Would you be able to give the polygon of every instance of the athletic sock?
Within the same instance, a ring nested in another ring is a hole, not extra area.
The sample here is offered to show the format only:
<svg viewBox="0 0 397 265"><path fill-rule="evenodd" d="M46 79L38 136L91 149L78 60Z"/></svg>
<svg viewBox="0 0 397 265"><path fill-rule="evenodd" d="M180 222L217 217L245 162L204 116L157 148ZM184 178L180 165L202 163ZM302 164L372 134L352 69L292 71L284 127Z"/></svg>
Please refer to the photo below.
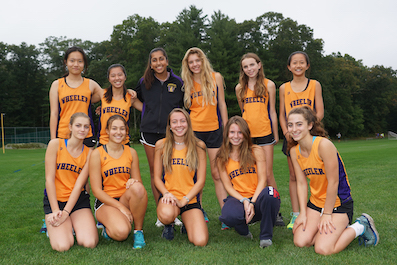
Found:
<svg viewBox="0 0 397 265"><path fill-rule="evenodd" d="M134 234L138 232L139 231L141 231L143 234L143 230L134 230Z"/></svg>
<svg viewBox="0 0 397 265"><path fill-rule="evenodd" d="M298 216L299 216L299 213L301 212L293 212L293 215Z"/></svg>
<svg viewBox="0 0 397 265"><path fill-rule="evenodd" d="M365 229L364 225L360 224L359 222L355 222L355 223L349 226L348 227L348 228L352 228L355 231L356 235L355 237L357 237L363 234Z"/></svg>

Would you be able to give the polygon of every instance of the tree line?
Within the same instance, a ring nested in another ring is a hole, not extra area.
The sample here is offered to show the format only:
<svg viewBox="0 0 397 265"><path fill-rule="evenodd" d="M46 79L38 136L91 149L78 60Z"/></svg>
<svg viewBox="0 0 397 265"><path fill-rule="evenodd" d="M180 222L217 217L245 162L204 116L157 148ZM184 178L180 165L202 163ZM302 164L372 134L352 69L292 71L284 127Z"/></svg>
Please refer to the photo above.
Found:
<svg viewBox="0 0 397 265"><path fill-rule="evenodd" d="M238 23L220 11L215 12L209 17L194 5L180 12L175 21L171 22L159 23L151 17L145 18L136 14L129 17L120 24L115 26L109 40L97 43L62 37L48 37L38 47L24 43L17 45L10 45L0 42L0 112L6 113L5 126L40 127L47 127L49 122L49 106L48 93L51 82L64 74L63 55L69 46L78 45L86 51L89 60L88 71L83 75L96 80L103 88L109 85L106 76L107 68L114 63L122 63L127 71L127 87L134 88L146 67L150 50L156 47L163 47L167 51L171 68L179 75L183 56L189 47L198 47L205 51L215 70L224 76L226 88L225 94L229 116L240 114L234 90L235 86L238 82L240 57L247 52L254 52L262 59L265 75L279 86L292 78L287 69L287 59L290 53L299 50L305 51L309 55L311 62L309 77L317 80L322 84L325 110L324 125L332 138L339 132L345 137L354 137L371 135L377 132L397 131L397 71L380 65L368 67L351 56L338 53L324 55L323 40L313 38L313 29L278 13L268 12L254 19ZM135 112L132 123L139 124L140 113ZM278 95L276 109L278 110Z"/></svg>

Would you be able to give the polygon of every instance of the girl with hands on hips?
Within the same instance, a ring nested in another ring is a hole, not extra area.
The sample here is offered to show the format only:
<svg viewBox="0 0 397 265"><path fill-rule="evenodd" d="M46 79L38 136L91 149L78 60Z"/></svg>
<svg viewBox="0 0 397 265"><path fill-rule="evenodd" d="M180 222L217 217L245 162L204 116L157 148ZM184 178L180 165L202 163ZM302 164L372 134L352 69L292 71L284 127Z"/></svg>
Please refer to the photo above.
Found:
<svg viewBox="0 0 397 265"><path fill-rule="evenodd" d="M174 237L174 220L181 214L183 225L181 229L182 233L186 232L190 242L197 246L205 246L208 241L208 229L201 208L199 197L200 192L204 187L206 175L206 161L205 144L194 136L189 115L184 109L176 108L169 113L165 138L158 141L155 146L154 171L154 184L160 193L160 197L157 209L157 217L165 226L161 237L171 241Z"/></svg>
<svg viewBox="0 0 397 265"><path fill-rule="evenodd" d="M353 216L353 201L347 174L342 160L333 143L326 138L327 135L315 112L309 107L305 106L292 109L288 115L288 132L292 139L288 143L288 148L296 175L299 206L301 211L293 226L294 244L299 247L308 247L313 245L316 253L326 255L337 253L344 249L357 237L366 245L377 245L379 241L379 235L375 228L373 218L364 212L353 225L348 226ZM307 178L310 179L310 189L311 195L308 202L308 187Z"/></svg>
<svg viewBox="0 0 397 265"><path fill-rule="evenodd" d="M127 133L128 127L126 120L121 115L113 115L107 120L106 131L109 137L108 143L104 144L93 151L90 163L90 180L93 193L96 198L95 205L95 214L98 221L98 225L103 227L102 236L107 239L111 238L117 241L121 241L126 240L132 229L131 224L134 223L134 240L133 249L141 249L146 245L143 233L143 224L148 200L146 191L142 183L137 152L132 148L124 144Z"/></svg>
<svg viewBox="0 0 397 265"><path fill-rule="evenodd" d="M223 136L223 143L217 154L216 159L217 165L222 182L229 196L224 200L224 204L219 220L230 227L234 227L239 234L245 237L252 239L253 237L248 227L248 224L260 221L260 247L264 248L272 245L273 229L280 206L280 198L277 189L271 186L267 186L266 165L265 153L262 147L253 144L248 125L244 119L238 116L234 116L227 121Z"/></svg>
<svg viewBox="0 0 397 265"><path fill-rule="evenodd" d="M85 190L85 186L88 176L88 166L91 150L83 144L84 141L90 129L90 118L85 114L80 112L72 115L69 123L70 139L54 139L49 142L45 158L45 166L46 188L43 202L48 235L51 245L54 250L62 252L67 250L74 245L73 229L75 232L77 243L85 247L94 248L98 242L98 236L94 218L91 211L89 193Z"/></svg>

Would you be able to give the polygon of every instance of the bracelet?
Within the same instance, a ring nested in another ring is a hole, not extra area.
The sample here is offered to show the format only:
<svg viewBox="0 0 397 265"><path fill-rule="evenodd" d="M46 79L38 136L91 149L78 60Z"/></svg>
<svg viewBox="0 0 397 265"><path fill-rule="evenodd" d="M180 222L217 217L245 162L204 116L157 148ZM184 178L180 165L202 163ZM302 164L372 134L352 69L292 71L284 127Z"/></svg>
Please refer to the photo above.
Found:
<svg viewBox="0 0 397 265"><path fill-rule="evenodd" d="M333 215L330 213L323 213L323 215Z"/></svg>
<svg viewBox="0 0 397 265"><path fill-rule="evenodd" d="M187 196L183 196L183 198L185 198L187 202L188 204L190 200L189 200Z"/></svg>
<svg viewBox="0 0 397 265"><path fill-rule="evenodd" d="M255 206L256 204L256 202L251 201L249 202Z"/></svg>
<svg viewBox="0 0 397 265"><path fill-rule="evenodd" d="M163 194L165 195L169 193L171 192L168 191Z"/></svg>
<svg viewBox="0 0 397 265"><path fill-rule="evenodd" d="M250 199L246 198L244 198L239 201L242 203L245 201L248 201L250 203L251 202Z"/></svg>
<svg viewBox="0 0 397 265"><path fill-rule="evenodd" d="M68 215L70 215L70 212L65 209L62 210L68 213Z"/></svg>

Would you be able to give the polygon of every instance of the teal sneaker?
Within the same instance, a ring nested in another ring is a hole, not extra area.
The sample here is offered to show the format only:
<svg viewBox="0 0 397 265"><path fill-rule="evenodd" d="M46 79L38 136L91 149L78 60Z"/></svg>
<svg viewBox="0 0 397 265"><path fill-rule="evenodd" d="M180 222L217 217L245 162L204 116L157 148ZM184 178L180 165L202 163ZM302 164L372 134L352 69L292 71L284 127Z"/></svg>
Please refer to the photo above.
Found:
<svg viewBox="0 0 397 265"><path fill-rule="evenodd" d="M291 215L292 217L290 222L287 226L287 228L292 230L294 225L294 223L297 217L297 215L294 215L292 212Z"/></svg>
<svg viewBox="0 0 397 265"><path fill-rule="evenodd" d="M206 224L207 223L209 222L209 218L208 218L207 214L203 208L200 210L202 210Z"/></svg>
<svg viewBox="0 0 397 265"><path fill-rule="evenodd" d="M136 231L138 232L134 233L134 242L133 249L142 249L146 244L144 238L143 232L141 231Z"/></svg>
<svg viewBox="0 0 397 265"><path fill-rule="evenodd" d="M365 213L361 213L363 214L355 220L364 226L364 232L360 235L358 240L360 245L363 244L366 246L370 246L371 245L376 246L379 242L379 235L375 227L374 222L371 216Z"/></svg>
<svg viewBox="0 0 397 265"><path fill-rule="evenodd" d="M40 233L46 233L47 231L47 229L45 219L42 219L43 223L41 229L40 228Z"/></svg>
<svg viewBox="0 0 397 265"><path fill-rule="evenodd" d="M226 225L226 224L222 222L221 229L222 230L226 230L230 229L230 227Z"/></svg>

